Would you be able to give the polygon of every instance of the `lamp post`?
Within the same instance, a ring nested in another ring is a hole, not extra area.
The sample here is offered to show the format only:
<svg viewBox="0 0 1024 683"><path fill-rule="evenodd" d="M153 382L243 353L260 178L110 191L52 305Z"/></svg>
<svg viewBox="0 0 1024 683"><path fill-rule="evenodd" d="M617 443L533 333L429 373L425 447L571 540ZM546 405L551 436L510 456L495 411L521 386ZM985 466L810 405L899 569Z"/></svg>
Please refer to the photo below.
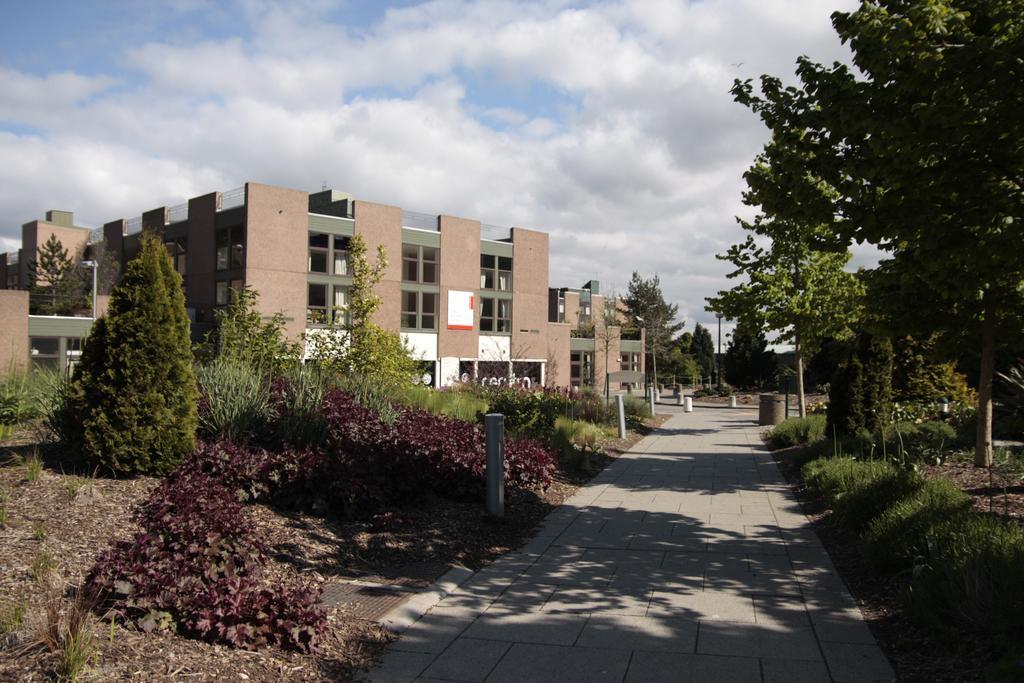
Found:
<svg viewBox="0 0 1024 683"><path fill-rule="evenodd" d="M717 312L716 316L718 320L718 352L716 355L716 363L715 363L718 387L721 388L722 384L721 379L721 329L722 319L724 316L722 312Z"/></svg>
<svg viewBox="0 0 1024 683"><path fill-rule="evenodd" d="M94 321L97 317L97 279L98 263L94 260L83 260L80 265L92 268L92 317Z"/></svg>

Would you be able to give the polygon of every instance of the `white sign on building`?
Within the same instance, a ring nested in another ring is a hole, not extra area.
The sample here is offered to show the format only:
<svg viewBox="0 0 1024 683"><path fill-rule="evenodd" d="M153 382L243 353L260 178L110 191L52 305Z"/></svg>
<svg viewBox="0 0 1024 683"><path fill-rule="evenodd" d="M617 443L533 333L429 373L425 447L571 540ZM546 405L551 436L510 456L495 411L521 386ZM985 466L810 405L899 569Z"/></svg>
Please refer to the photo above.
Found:
<svg viewBox="0 0 1024 683"><path fill-rule="evenodd" d="M475 321L474 310L474 292L449 290L448 295L448 314L447 329L452 330L473 330Z"/></svg>

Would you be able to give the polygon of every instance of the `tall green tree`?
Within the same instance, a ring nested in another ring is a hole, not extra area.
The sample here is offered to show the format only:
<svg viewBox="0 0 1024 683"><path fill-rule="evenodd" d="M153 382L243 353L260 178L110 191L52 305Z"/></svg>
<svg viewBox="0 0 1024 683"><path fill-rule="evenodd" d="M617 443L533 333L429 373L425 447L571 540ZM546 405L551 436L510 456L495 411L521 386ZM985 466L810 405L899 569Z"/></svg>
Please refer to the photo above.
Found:
<svg viewBox="0 0 1024 683"><path fill-rule="evenodd" d="M77 274L75 261L54 233L46 241L38 250L36 258L31 260L28 265L28 274L33 311L43 315L60 315L72 312L83 304L81 281Z"/></svg>
<svg viewBox="0 0 1024 683"><path fill-rule="evenodd" d="M715 346L710 331L697 322L692 337L691 348L691 352L700 369L702 377L712 377L715 373Z"/></svg>
<svg viewBox="0 0 1024 683"><path fill-rule="evenodd" d="M683 327L684 323L675 321L678 311L678 305L668 303L665 299L660 286L660 278L657 274L650 278L643 278L634 270L623 302L632 322L636 321L645 332L647 362L653 373L653 382L657 386L657 359L669 346L675 334Z"/></svg>
<svg viewBox="0 0 1024 683"><path fill-rule="evenodd" d="M725 376L729 384L746 387L764 387L773 381L777 373L777 361L774 351L768 349L768 341L762 328L755 322L741 319L734 330L723 359Z"/></svg>
<svg viewBox="0 0 1024 683"><path fill-rule="evenodd" d="M975 464L992 465L992 384L999 341L1017 332L1024 305L1024 270L1019 223L1024 215L1024 58L1024 0L875 0L862 2L857 11L833 13L832 20L840 39L852 49L853 64L820 65L804 57L798 60L799 87L783 88L776 77L761 77L762 97L753 96L750 82L735 84L735 97L758 113L775 136L783 136L807 163L805 172L819 179L832 195L831 201L801 202L804 222L828 224L841 237L875 244L890 254L906 325L923 324L957 339L969 338L980 351L978 414Z"/></svg>
<svg viewBox="0 0 1024 683"><path fill-rule="evenodd" d="M81 362L76 368L71 393L74 421L72 445L89 463L122 475L167 473L193 448L197 419L197 393L190 342L190 328L180 281L160 240L149 233L143 233L139 256L129 263L119 284L113 289L106 317L97 320L84 344Z"/></svg>

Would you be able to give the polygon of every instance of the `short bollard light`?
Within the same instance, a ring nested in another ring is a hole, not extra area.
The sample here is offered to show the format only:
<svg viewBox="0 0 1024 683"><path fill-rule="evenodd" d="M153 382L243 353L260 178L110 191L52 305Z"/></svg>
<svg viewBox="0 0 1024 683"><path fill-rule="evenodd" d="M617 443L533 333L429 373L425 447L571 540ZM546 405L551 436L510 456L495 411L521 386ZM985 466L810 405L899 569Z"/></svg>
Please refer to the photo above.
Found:
<svg viewBox="0 0 1024 683"><path fill-rule="evenodd" d="M730 396L730 408L736 408L737 406L737 398L734 396Z"/></svg>
<svg viewBox="0 0 1024 683"><path fill-rule="evenodd" d="M684 412L689 413L693 412L692 396L686 396L684 400Z"/></svg>
<svg viewBox="0 0 1024 683"><path fill-rule="evenodd" d="M652 386L649 395L649 405L650 411L652 418L655 414L655 401L656 403L655 392Z"/></svg>
<svg viewBox="0 0 1024 683"><path fill-rule="evenodd" d="M626 427L624 407L624 400L622 394L617 394L616 397L617 412L618 418L618 424L619 438L623 440L626 436Z"/></svg>
<svg viewBox="0 0 1024 683"><path fill-rule="evenodd" d="M487 514L497 517L503 517L504 509L504 470L503 447L503 414L492 413L485 416L486 451L486 502L485 507Z"/></svg>

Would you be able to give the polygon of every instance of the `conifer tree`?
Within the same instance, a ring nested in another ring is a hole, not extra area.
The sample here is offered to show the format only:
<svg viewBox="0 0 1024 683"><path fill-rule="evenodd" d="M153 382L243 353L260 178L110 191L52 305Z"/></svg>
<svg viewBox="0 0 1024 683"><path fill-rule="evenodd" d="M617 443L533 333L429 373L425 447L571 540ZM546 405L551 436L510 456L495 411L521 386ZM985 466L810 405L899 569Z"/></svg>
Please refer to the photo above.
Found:
<svg viewBox="0 0 1024 683"><path fill-rule="evenodd" d="M72 400L77 416L72 445L88 463L123 475L168 473L193 448L197 420L197 393L190 342L190 330L180 279L157 237L144 233L139 256L128 264L121 282L113 289L106 318L98 319L85 343L82 358L75 374Z"/></svg>
<svg viewBox="0 0 1024 683"><path fill-rule="evenodd" d="M715 351L714 342L708 329L697 323L695 326L691 344L691 352L701 369L702 377L712 377L715 373Z"/></svg>
<svg viewBox="0 0 1024 683"><path fill-rule="evenodd" d="M75 276L75 264L68 251L52 232L46 242L38 249L37 257L28 263L28 273L34 313L45 315L61 315L71 311L81 302L76 299L80 283Z"/></svg>

